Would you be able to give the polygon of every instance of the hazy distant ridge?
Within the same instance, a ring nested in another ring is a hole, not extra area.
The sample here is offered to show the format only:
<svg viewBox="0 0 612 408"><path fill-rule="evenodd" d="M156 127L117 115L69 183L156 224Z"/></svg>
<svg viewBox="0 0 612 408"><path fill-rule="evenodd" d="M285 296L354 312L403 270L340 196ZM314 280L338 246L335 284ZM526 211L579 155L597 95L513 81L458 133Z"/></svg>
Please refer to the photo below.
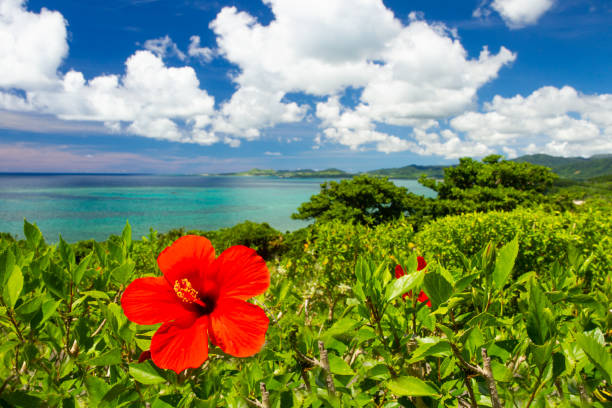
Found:
<svg viewBox="0 0 612 408"><path fill-rule="evenodd" d="M612 154L600 155L596 155L589 158L575 157L568 158L558 157L542 154L535 154L520 157L512 160L518 162L527 162L548 167L562 178L578 180L583 180L612 174Z"/></svg>
<svg viewBox="0 0 612 408"><path fill-rule="evenodd" d="M229 176L270 176L284 178L347 178L359 174L365 174L400 179L417 179L424 174L429 177L442 178L444 174L444 168L449 167L440 165L425 166L412 164L403 167L378 169L360 173L351 173L335 168L320 170L307 169L293 170L252 169L248 171L222 174ZM526 162L549 167L562 178L577 180L583 180L612 174L612 154L598 155L588 158L582 158L578 157L570 158L556 157L543 154L521 156L511 161Z"/></svg>

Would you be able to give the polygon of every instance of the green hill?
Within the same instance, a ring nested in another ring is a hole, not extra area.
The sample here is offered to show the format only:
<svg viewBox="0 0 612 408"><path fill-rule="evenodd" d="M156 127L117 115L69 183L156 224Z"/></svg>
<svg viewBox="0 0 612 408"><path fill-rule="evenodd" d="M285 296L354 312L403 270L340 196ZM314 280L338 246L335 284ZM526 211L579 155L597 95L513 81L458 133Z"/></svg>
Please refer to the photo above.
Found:
<svg viewBox="0 0 612 408"><path fill-rule="evenodd" d="M228 173L224 173L221 175L238 176L271 176L285 178L339 178L352 177L353 174L334 168L322 170L303 169L297 170L285 170L259 169L255 168L244 172Z"/></svg>
<svg viewBox="0 0 612 408"><path fill-rule="evenodd" d="M444 168L448 166L430 166L410 165L398 168L392 168L380 169L366 172L366 174L378 176L384 176L397 179L418 179L421 175L425 174L429 177L438 178L442 178L444 174Z"/></svg>
<svg viewBox="0 0 612 408"><path fill-rule="evenodd" d="M518 162L526 162L534 164L541 165L548 167L562 178L577 180L584 180L612 174L612 154L602 155L596 155L589 158L574 157L568 158L558 157L541 154L527 155L512 160Z"/></svg>

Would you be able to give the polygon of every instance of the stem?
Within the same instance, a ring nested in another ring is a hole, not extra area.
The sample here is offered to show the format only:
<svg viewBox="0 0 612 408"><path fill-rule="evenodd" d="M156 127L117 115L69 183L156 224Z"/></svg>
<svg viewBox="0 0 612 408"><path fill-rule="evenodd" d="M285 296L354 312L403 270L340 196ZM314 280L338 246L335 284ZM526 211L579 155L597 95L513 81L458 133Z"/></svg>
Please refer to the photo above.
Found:
<svg viewBox="0 0 612 408"><path fill-rule="evenodd" d="M318 341L318 346L320 354L320 358L321 366L325 372L326 376L326 383L329 395L331 396L335 396L336 391L332 374L330 368L328 358L327 350L326 350L322 341Z"/></svg>
<svg viewBox="0 0 612 408"><path fill-rule="evenodd" d="M312 392L312 391L308 374L307 370L306 372L300 365L300 374L305 384L306 388L309 393Z"/></svg>
<svg viewBox="0 0 612 408"><path fill-rule="evenodd" d="M467 389L469 397L470 397L471 405L472 408L478 408L478 404L476 399L475 396L471 382L469 378L468 374L465 369L462 369L464 373L464 379L465 385Z"/></svg>
<svg viewBox="0 0 612 408"><path fill-rule="evenodd" d="M374 321L371 323L374 323L378 333L380 339L383 345L387 348L386 339L385 339L382 327L379 316L375 309L373 304L369 297L365 299L367 304L369 309L370 309L371 319Z"/></svg>
<svg viewBox="0 0 612 408"><path fill-rule="evenodd" d="M13 378L13 375L9 375L4 381L0 387L0 396L8 384Z"/></svg>
<svg viewBox="0 0 612 408"><path fill-rule="evenodd" d="M269 392L267 390L264 382L260 382L260 388L262 395L262 403L261 401L262 408L270 408L269 396Z"/></svg>
<svg viewBox="0 0 612 408"><path fill-rule="evenodd" d="M98 335L104 326L107 320L105 319L103 319L103 320L96 330L93 332L91 336L92 338Z"/></svg>
<svg viewBox="0 0 612 408"><path fill-rule="evenodd" d="M539 374L533 391L530 396L530 398L525 408L529 408L533 401L537 392L540 387L542 378L545 370L543 369L542 369Z"/></svg>
<svg viewBox="0 0 612 408"><path fill-rule="evenodd" d="M73 289L73 281L71 281L70 286L70 298L68 306L68 314L66 322L66 341L65 346L67 351L69 352L70 344L70 338L71 324L72 318L71 314L72 312L73 294L74 296Z"/></svg>
<svg viewBox="0 0 612 408"><path fill-rule="evenodd" d="M484 371L484 375L489 389L492 405L493 408L502 408L502 404L500 402L495 380L491 369L490 362L490 358L485 348L481 348L481 352L483 360ZM528 408L531 401L531 399L527 407Z"/></svg>
<svg viewBox="0 0 612 408"><path fill-rule="evenodd" d="M16 333L20 341L23 343L25 342L23 335L14 317L13 310L8 308L7 309L7 315L12 324L16 331ZM4 305L4 302L1 303Z"/></svg>

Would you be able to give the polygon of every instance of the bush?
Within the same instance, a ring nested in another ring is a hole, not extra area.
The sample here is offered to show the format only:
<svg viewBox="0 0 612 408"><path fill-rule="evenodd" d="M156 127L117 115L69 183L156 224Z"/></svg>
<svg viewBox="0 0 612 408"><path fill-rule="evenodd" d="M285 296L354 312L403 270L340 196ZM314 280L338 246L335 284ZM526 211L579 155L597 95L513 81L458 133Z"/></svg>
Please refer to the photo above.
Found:
<svg viewBox="0 0 612 408"><path fill-rule="evenodd" d="M598 208L576 213L550 213L540 209L531 210L523 209L507 212L472 213L442 218L425 226L415 237L416 243L429 259L435 259L450 268L459 268L462 263L461 253L471 257L491 241L499 246L508 242L518 233L520 253L516 262L515 275L531 271L542 272L557 260L567 258L573 247L583 256L593 254L594 258L589 267L589 272L598 277L604 277L612 269L612 239L608 234L612 229L609 208Z"/></svg>

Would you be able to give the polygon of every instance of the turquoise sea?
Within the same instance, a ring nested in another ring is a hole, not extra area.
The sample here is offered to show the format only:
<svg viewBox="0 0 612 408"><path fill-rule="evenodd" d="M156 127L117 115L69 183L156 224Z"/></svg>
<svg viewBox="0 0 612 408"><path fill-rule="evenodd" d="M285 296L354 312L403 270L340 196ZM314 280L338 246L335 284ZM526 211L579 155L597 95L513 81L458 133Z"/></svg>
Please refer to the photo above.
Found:
<svg viewBox="0 0 612 408"><path fill-rule="evenodd" d="M246 220L268 223L280 231L294 230L309 224L304 221L292 220L290 216L300 204L319 192L323 179L285 179L270 177L205 176L181 175L176 176L160 175L71 174L0 174L0 231L23 237L23 219L37 223L48 242L56 242L60 234L69 242L87 239L105 240L111 234L119 234L128 219L135 239L148 234L150 226L162 233L174 228L209 230L232 226ZM414 193L433 196L434 192L418 184L417 180L393 180L398 185L406 187Z"/></svg>

